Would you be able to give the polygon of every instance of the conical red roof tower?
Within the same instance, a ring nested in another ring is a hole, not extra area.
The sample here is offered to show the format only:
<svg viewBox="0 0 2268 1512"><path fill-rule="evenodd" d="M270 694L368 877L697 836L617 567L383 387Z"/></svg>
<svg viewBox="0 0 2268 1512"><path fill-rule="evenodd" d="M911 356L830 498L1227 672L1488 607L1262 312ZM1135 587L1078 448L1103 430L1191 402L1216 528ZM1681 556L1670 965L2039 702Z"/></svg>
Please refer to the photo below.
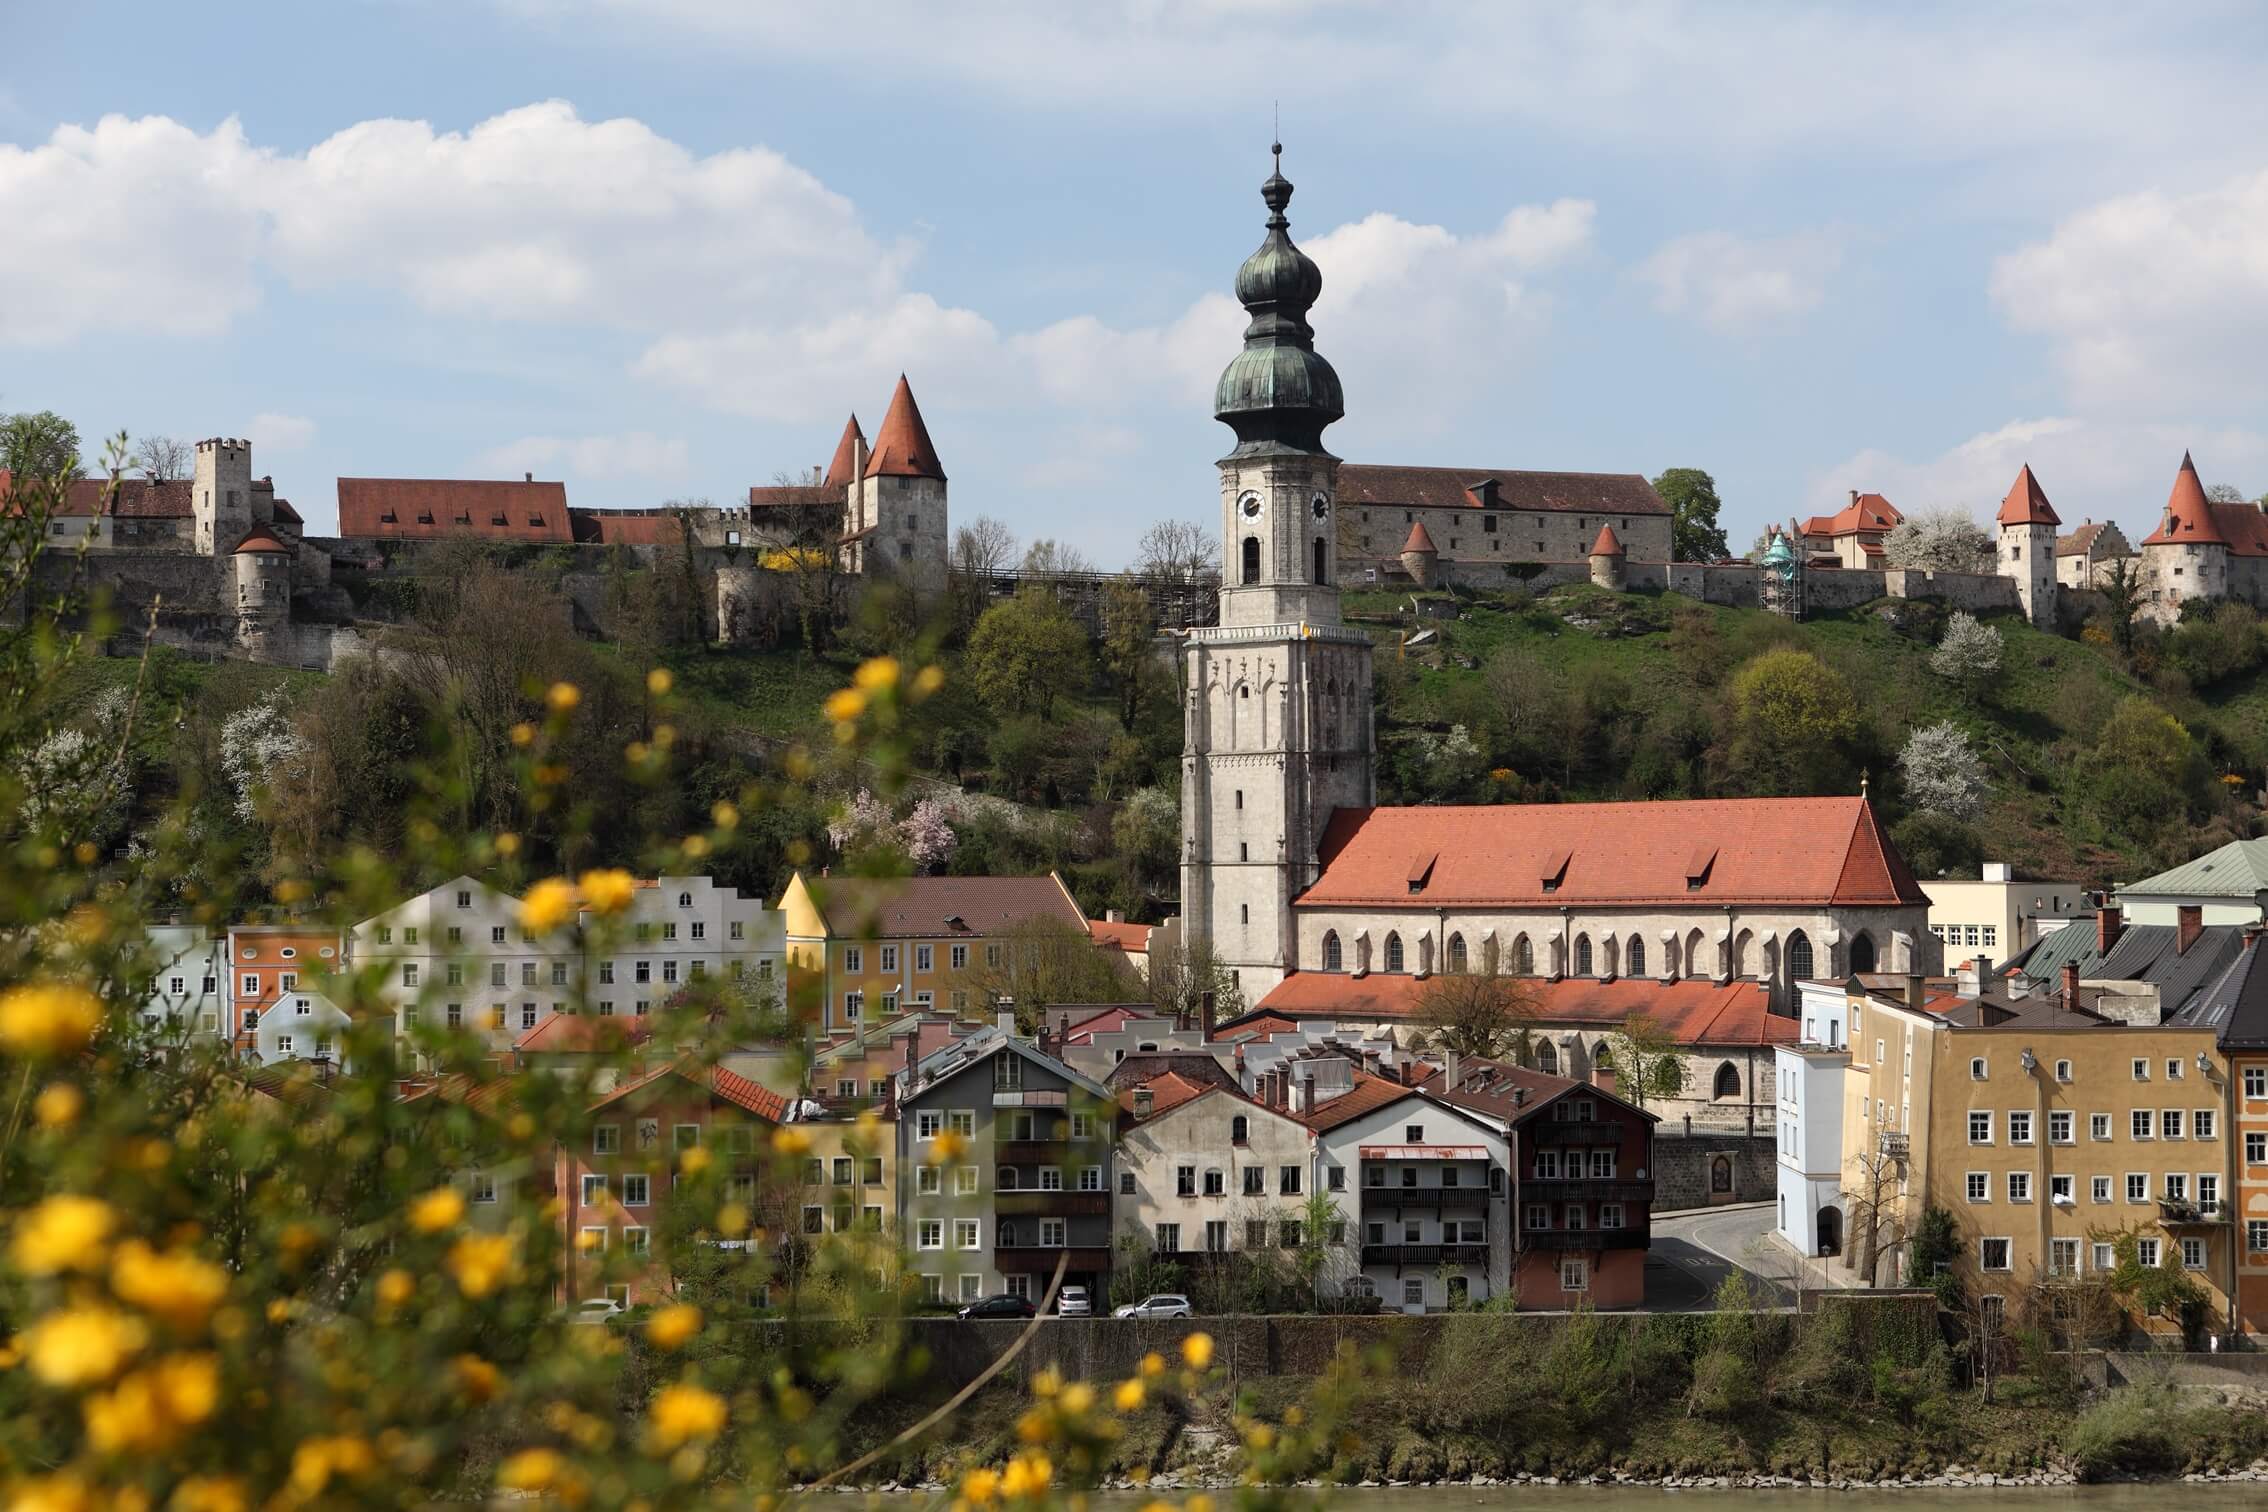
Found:
<svg viewBox="0 0 2268 1512"><path fill-rule="evenodd" d="M1999 525L2059 525L2060 521L2029 467L2025 463L1995 516Z"/></svg>
<svg viewBox="0 0 2268 1512"><path fill-rule="evenodd" d="M2189 454L2186 450L2170 495L2164 518L2159 527L2143 544L2201 543L2227 545Z"/></svg>
<svg viewBox="0 0 2268 1512"><path fill-rule="evenodd" d="M854 412L849 418L836 450L824 476L823 485L830 488L845 487L860 476L858 452L866 440Z"/></svg>
<svg viewBox="0 0 2268 1512"><path fill-rule="evenodd" d="M1435 545L1421 520L1413 524L1413 528L1401 549L1403 553L1415 552L1438 553Z"/></svg>
<svg viewBox="0 0 2268 1512"><path fill-rule="evenodd" d="M888 410L876 436L864 477L898 476L946 480L905 375L901 374Z"/></svg>
<svg viewBox="0 0 2268 1512"><path fill-rule="evenodd" d="M1625 549L1611 526L1603 523L1601 529L1590 548L1588 555L1617 557L1626 555Z"/></svg>

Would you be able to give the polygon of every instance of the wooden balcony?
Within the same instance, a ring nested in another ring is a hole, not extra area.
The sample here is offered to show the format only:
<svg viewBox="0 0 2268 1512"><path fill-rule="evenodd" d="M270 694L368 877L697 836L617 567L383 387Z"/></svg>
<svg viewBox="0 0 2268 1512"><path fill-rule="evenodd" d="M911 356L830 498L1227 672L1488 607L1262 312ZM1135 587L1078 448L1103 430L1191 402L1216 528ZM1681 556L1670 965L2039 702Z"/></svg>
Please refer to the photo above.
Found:
<svg viewBox="0 0 2268 1512"><path fill-rule="evenodd" d="M1522 1182L1519 1195L1522 1203L1576 1201L1585 1202L1608 1201L1651 1203L1656 1184L1649 1179L1607 1178L1554 1179L1531 1178Z"/></svg>
<svg viewBox="0 0 2268 1512"><path fill-rule="evenodd" d="M995 1192L993 1203L995 1212L998 1217L1034 1217L1109 1216L1111 1196L1106 1192L1083 1192L1059 1190L1019 1190Z"/></svg>
<svg viewBox="0 0 2268 1512"><path fill-rule="evenodd" d="M1384 1211L1438 1211L1444 1209L1482 1209L1490 1199L1487 1188L1479 1186L1440 1187L1367 1186L1362 1189L1362 1207L1365 1212Z"/></svg>
<svg viewBox="0 0 2268 1512"><path fill-rule="evenodd" d="M1362 1248L1363 1265L1433 1266L1446 1264L1486 1266L1489 1259L1489 1246L1484 1243L1453 1243L1449 1244L1365 1244Z"/></svg>
<svg viewBox="0 0 2268 1512"><path fill-rule="evenodd" d="M1540 1145L1586 1144L1612 1144L1621 1140L1623 1129L1621 1124L1605 1120L1554 1120L1536 1121L1522 1130L1524 1137Z"/></svg>

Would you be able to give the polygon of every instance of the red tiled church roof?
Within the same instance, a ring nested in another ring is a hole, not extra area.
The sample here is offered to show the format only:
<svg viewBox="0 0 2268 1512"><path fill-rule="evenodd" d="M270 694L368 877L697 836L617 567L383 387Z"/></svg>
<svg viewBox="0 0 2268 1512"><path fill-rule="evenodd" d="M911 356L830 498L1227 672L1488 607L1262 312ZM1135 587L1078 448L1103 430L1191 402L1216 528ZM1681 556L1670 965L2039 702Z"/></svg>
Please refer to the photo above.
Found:
<svg viewBox="0 0 2268 1512"><path fill-rule="evenodd" d="M1294 902L1299 907L1359 906L1368 908L1671 906L1691 908L1743 904L1927 907L1928 900L1863 797L1818 797L1526 805L1449 805L1339 809L1322 837L1322 875ZM1430 870L1413 886L1414 867L1430 858Z"/></svg>
<svg viewBox="0 0 2268 1512"><path fill-rule="evenodd" d="M1545 511L1563 513L1661 516L1671 512L1643 475L1633 475L1430 467L1343 463L1337 476L1340 504L1416 508L1448 508Z"/></svg>
<svg viewBox="0 0 2268 1512"><path fill-rule="evenodd" d="M488 540L565 544L574 540L563 482L366 478L341 477L336 481L341 536L352 539L432 539L463 535Z"/></svg>
<svg viewBox="0 0 2268 1512"><path fill-rule="evenodd" d="M901 374L888 410L877 433L864 477L901 476L946 480L905 375Z"/></svg>
<svg viewBox="0 0 2268 1512"><path fill-rule="evenodd" d="M2018 475L2004 499L1995 518L1999 525L2059 525L2060 521L2027 463L2022 466Z"/></svg>
<svg viewBox="0 0 2268 1512"><path fill-rule="evenodd" d="M1637 1014L1653 1018L1679 1045L1758 1046L1794 1041L1799 1027L1794 1019L1770 1014L1764 984L1744 979L1724 984L1693 978L1670 982L1628 977L1612 981L1571 977L1554 982L1535 977L1518 979L1533 994L1533 1022L1542 1026L1616 1027ZM1255 1013L1280 1018L1328 1018L1337 1021L1401 1021L1422 1016L1422 994L1429 980L1402 973L1374 973L1358 978L1341 973L1302 971L1288 976L1262 999ZM1242 1019L1220 1032L1243 1027Z"/></svg>

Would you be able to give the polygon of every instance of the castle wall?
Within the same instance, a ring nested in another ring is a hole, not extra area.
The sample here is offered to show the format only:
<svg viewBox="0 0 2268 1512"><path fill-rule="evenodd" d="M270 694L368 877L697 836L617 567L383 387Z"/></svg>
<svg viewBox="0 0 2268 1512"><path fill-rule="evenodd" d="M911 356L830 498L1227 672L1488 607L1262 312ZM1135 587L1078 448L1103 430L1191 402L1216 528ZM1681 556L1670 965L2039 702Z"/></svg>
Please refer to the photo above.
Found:
<svg viewBox="0 0 2268 1512"><path fill-rule="evenodd" d="M1377 505L1347 506L1338 539L1342 582L1352 586L1362 581L1366 569L1393 562L1414 523L1423 522L1439 553L1441 568L1484 570L1523 563L1583 562L1602 522L1613 526L1632 562L1665 563L1671 556L1671 518L1666 515L1583 514L1480 507L1417 508Z"/></svg>
<svg viewBox="0 0 2268 1512"><path fill-rule="evenodd" d="M1912 570L1814 569L1803 574L1804 599L1809 608L1850 609L1883 597L1936 600L1972 612L2023 609L2016 580L1996 575ZM1705 564L1626 560L1623 569L1626 586L1631 591L1672 591L1704 602L1732 607L1757 607L1760 569L1748 564ZM1482 591L1524 587L1538 593L1566 584L1592 581L1588 559L1526 564L1453 562L1444 556L1437 567L1440 582ZM1381 580L1389 586L1407 586L1407 575L1397 569Z"/></svg>

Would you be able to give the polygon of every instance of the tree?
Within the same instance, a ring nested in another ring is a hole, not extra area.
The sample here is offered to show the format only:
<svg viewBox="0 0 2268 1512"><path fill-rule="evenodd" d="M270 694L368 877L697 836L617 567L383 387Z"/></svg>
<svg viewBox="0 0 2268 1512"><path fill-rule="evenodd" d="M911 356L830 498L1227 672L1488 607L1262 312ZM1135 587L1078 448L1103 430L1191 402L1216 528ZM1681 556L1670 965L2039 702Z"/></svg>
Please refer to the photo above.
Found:
<svg viewBox="0 0 2268 1512"><path fill-rule="evenodd" d="M1523 978L1485 969L1441 972L1429 977L1416 993L1413 1017L1430 1029L1434 1046L1466 1056L1489 1058L1509 1056L1525 1062L1537 1008L1535 993Z"/></svg>
<svg viewBox="0 0 2268 1512"><path fill-rule="evenodd" d="M980 697L997 712L1008 714L1032 712L1044 719L1051 716L1057 697L1086 683L1088 654L1086 633L1050 592L1029 585L1010 600L990 606L979 619L970 638L965 664Z"/></svg>
<svg viewBox="0 0 2268 1512"><path fill-rule="evenodd" d="M1724 558L1729 550L1727 539L1719 523L1721 503L1712 475L1698 468L1671 468L1654 480L1655 491L1672 507L1672 560L1680 562L1711 562Z"/></svg>
<svg viewBox="0 0 2268 1512"><path fill-rule="evenodd" d="M1902 1203L1897 1187L1905 1172L1906 1162L1901 1148L1892 1148L1890 1141L1907 1137L1884 1132L1876 1149L1855 1154L1850 1163L1856 1181L1843 1192L1849 1227L1844 1237L1846 1265L1854 1266L1869 1286L1880 1286L1880 1262L1884 1253L1895 1248L1904 1238Z"/></svg>
<svg viewBox="0 0 2268 1512"><path fill-rule="evenodd" d="M1180 846L1178 803L1174 794L1160 787L1142 787L1127 796L1111 819L1111 845L1133 873L1138 887L1147 892L1154 884L1170 897L1177 871Z"/></svg>
<svg viewBox="0 0 2268 1512"><path fill-rule="evenodd" d="M1982 843L1976 832L1963 822L1935 812L1916 811L1893 826L1892 839L1918 877L1974 878L1978 875L1983 855Z"/></svg>
<svg viewBox="0 0 2268 1512"><path fill-rule="evenodd" d="M1346 1216L1326 1189L1312 1190L1297 1212L1299 1241L1295 1254L1295 1265L1311 1302L1320 1307L1326 1277L1336 1285L1354 1268L1349 1262L1348 1247L1344 1242Z"/></svg>
<svg viewBox="0 0 2268 1512"><path fill-rule="evenodd" d="M1051 539L1042 538L1034 541L1025 553L1021 569L1024 573L1038 575L1086 575L1095 573L1097 569L1093 561L1077 548Z"/></svg>
<svg viewBox="0 0 2268 1512"><path fill-rule="evenodd" d="M0 418L0 467L18 478L75 479L82 475L80 439L73 423L50 411L17 413Z"/></svg>
<svg viewBox="0 0 2268 1512"><path fill-rule="evenodd" d="M989 949L950 981L952 989L968 993L972 1005L1012 998L1024 1033L1037 1032L1046 1007L1058 1004L1098 1005L1139 1003L1147 997L1144 987L1116 952L1099 950L1085 928L1056 918L1036 918L1008 926L996 935L997 959Z"/></svg>
<svg viewBox="0 0 2268 1512"><path fill-rule="evenodd" d="M1969 573L1990 572L1997 556L1991 536L1965 512L1957 509L1938 509L1910 515L1890 531L1883 543L1885 560L1892 568Z"/></svg>
<svg viewBox="0 0 2268 1512"><path fill-rule="evenodd" d="M1684 1059L1672 1034L1650 1015L1633 1014L1608 1037L1608 1063L1615 1072L1617 1092L1625 1092L1643 1108L1653 1097L1675 1097L1684 1091Z"/></svg>
<svg viewBox="0 0 2268 1512"><path fill-rule="evenodd" d="M2099 577L2099 586L2105 600L2105 616L2114 646L2122 654L2131 654L2134 648L2135 629L2147 592L2139 557L2130 555L2113 559Z"/></svg>
<svg viewBox="0 0 2268 1512"><path fill-rule="evenodd" d="M952 552L952 566L955 571L979 575L987 575L1006 571L1019 555L1016 538L1008 526L993 517L979 515L957 529Z"/></svg>
<svg viewBox="0 0 2268 1512"><path fill-rule="evenodd" d="M137 439L135 443L135 461L145 479L153 483L180 481L194 476L194 448L190 443L164 435L149 435Z"/></svg>
<svg viewBox="0 0 2268 1512"><path fill-rule="evenodd" d="M1973 820L1982 810L1990 788L1988 775L1966 732L1949 720L1914 728L1897 757L1907 799L1916 809L1961 821Z"/></svg>
<svg viewBox="0 0 2268 1512"><path fill-rule="evenodd" d="M1844 680L1816 656L1791 647L1767 651L1746 663L1732 679L1730 759L1741 783L1759 796L1793 796L1848 788L1848 765L1839 749L1855 735L1858 724L1856 701Z"/></svg>
<svg viewBox="0 0 2268 1512"><path fill-rule="evenodd" d="M1964 610L1954 610L1949 617L1942 637L1930 660L1933 672L1973 692L2000 669L2003 652L2003 639L1998 629L1985 625Z"/></svg>
<svg viewBox="0 0 2268 1512"><path fill-rule="evenodd" d="M2225 483L2217 483L2206 488L2206 498L2212 502L2235 503L2245 503L2250 502L2244 492L2235 486Z"/></svg>
<svg viewBox="0 0 2268 1512"><path fill-rule="evenodd" d="M1103 671L1117 692L1121 728L1130 730L1134 727L1156 660L1156 620L1142 585L1131 577L1120 577L1105 587L1100 606L1101 631L1100 648Z"/></svg>
<svg viewBox="0 0 2268 1512"><path fill-rule="evenodd" d="M1195 584L1217 579L1220 565L1219 541L1198 523L1164 519L1152 524L1138 543L1134 571L1138 576L1183 584Z"/></svg>
<svg viewBox="0 0 2268 1512"><path fill-rule="evenodd" d="M1240 1016L1246 1008L1235 972L1222 961L1207 941L1191 939L1184 929L1175 928L1169 942L1163 930L1154 934L1147 964L1149 999L1156 1011L1171 1016L1184 1027L1200 1024L1205 994L1211 993L1216 1024Z"/></svg>

